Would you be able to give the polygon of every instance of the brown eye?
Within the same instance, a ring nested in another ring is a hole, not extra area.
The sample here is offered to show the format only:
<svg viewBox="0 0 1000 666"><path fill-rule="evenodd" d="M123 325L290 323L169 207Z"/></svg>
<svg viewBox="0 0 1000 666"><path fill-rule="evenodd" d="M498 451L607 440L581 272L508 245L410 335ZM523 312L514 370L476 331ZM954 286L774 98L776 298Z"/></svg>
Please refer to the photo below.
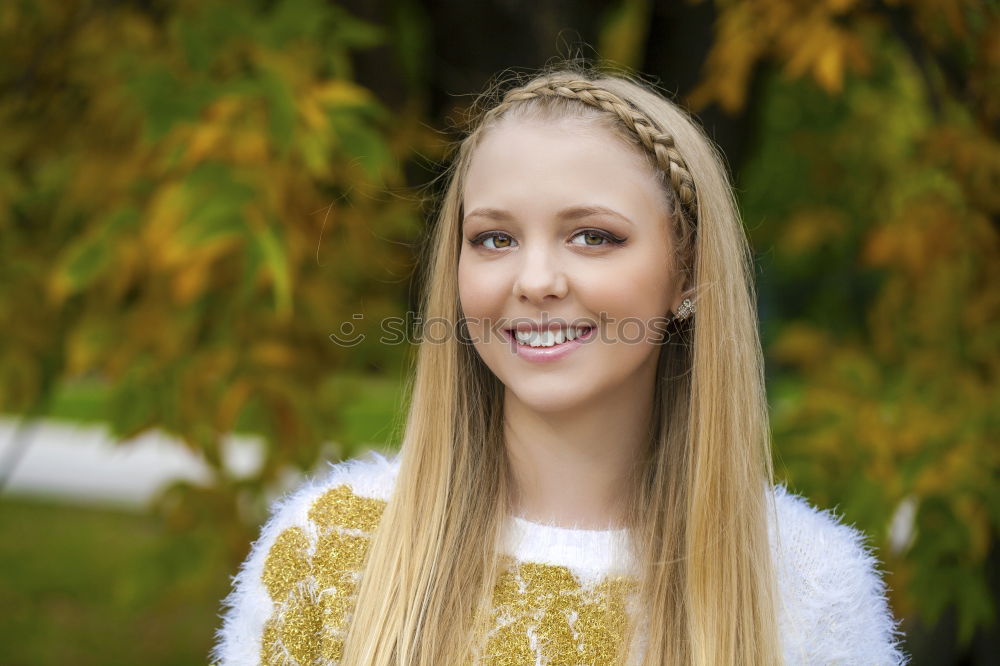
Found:
<svg viewBox="0 0 1000 666"><path fill-rule="evenodd" d="M596 230L586 230L578 233L573 237L572 244L589 247L601 247L611 245L621 245L626 241L607 232Z"/></svg>
<svg viewBox="0 0 1000 666"><path fill-rule="evenodd" d="M506 249L514 246L514 240L510 235L499 232L489 232L478 237L470 242L474 245L481 245L489 249L497 250L500 249Z"/></svg>

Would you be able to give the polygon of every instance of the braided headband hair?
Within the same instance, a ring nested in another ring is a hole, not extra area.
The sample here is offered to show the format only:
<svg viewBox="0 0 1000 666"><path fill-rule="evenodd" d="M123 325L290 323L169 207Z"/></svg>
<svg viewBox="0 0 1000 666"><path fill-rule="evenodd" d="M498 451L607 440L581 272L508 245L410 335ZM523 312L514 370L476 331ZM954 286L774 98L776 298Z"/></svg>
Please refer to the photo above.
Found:
<svg viewBox="0 0 1000 666"><path fill-rule="evenodd" d="M673 136L656 125L652 120L629 103L593 82L575 78L542 78L508 92L499 105L488 111L483 118L483 123L498 116L517 103L533 99L559 97L578 101L587 105L615 114L626 128L636 136L647 151L655 157L658 166L666 176L687 220L691 225L696 226L698 218L695 184L684 159L676 147Z"/></svg>

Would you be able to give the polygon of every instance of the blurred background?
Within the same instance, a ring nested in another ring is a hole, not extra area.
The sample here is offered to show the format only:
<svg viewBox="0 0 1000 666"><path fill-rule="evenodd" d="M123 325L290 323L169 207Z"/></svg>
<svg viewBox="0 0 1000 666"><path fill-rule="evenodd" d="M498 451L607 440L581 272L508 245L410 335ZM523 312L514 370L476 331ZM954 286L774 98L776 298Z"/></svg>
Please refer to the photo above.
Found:
<svg viewBox="0 0 1000 666"><path fill-rule="evenodd" d="M447 150L466 109L497 75L528 71L566 57L636 69L697 114L727 157L756 257L778 479L866 532L882 563L914 664L986 664L996 659L1000 506L997 386L1000 296L1000 9L996 0L708 0L694 1L422 0L118 1L7 0L0 5L0 611L0 662L7 664L204 664L224 595L273 499L332 461L398 445L412 345L379 343L384 317L407 319L419 289L413 271Z"/></svg>

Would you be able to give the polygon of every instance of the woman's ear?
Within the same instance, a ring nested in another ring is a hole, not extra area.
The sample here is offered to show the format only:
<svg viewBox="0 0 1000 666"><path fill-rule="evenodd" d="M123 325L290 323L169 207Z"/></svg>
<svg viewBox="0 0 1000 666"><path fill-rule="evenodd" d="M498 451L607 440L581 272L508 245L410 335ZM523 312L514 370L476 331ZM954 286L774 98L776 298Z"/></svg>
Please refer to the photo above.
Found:
<svg viewBox="0 0 1000 666"><path fill-rule="evenodd" d="M688 287L689 282L685 279L682 285L675 292L671 305L670 315L677 320L683 320L688 318L695 312L695 290Z"/></svg>
<svg viewBox="0 0 1000 666"><path fill-rule="evenodd" d="M670 303L670 314L675 315L677 310L685 299L694 300L693 289L688 288L689 280L683 271L677 271L673 292Z"/></svg>

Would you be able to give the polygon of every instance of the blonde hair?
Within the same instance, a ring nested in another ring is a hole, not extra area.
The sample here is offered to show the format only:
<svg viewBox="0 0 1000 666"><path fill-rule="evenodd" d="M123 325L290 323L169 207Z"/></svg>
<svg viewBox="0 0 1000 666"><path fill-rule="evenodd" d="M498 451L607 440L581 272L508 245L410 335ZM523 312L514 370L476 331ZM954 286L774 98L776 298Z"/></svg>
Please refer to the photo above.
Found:
<svg viewBox="0 0 1000 666"><path fill-rule="evenodd" d="M642 573L640 591L648 634L644 664L773 664L781 662L776 624L774 581L767 531L771 477L768 425L749 251L722 161L710 141L684 112L651 89L626 77L565 68L543 74L510 91L486 112L459 146L430 242L422 303L424 321L454 322L453 334L419 346L397 484L371 545L341 663L355 665L417 664L427 666L468 662L476 636L476 616L490 603L498 566L497 549L512 489L502 436L503 387L469 344L462 344L457 277L464 177L476 145L499 121L533 116L582 118L604 124L647 156L662 178L671 211L680 269L689 293L698 294L694 318L674 324L670 343L661 347L653 411L654 428L646 454L633 479L626 518Z"/></svg>

